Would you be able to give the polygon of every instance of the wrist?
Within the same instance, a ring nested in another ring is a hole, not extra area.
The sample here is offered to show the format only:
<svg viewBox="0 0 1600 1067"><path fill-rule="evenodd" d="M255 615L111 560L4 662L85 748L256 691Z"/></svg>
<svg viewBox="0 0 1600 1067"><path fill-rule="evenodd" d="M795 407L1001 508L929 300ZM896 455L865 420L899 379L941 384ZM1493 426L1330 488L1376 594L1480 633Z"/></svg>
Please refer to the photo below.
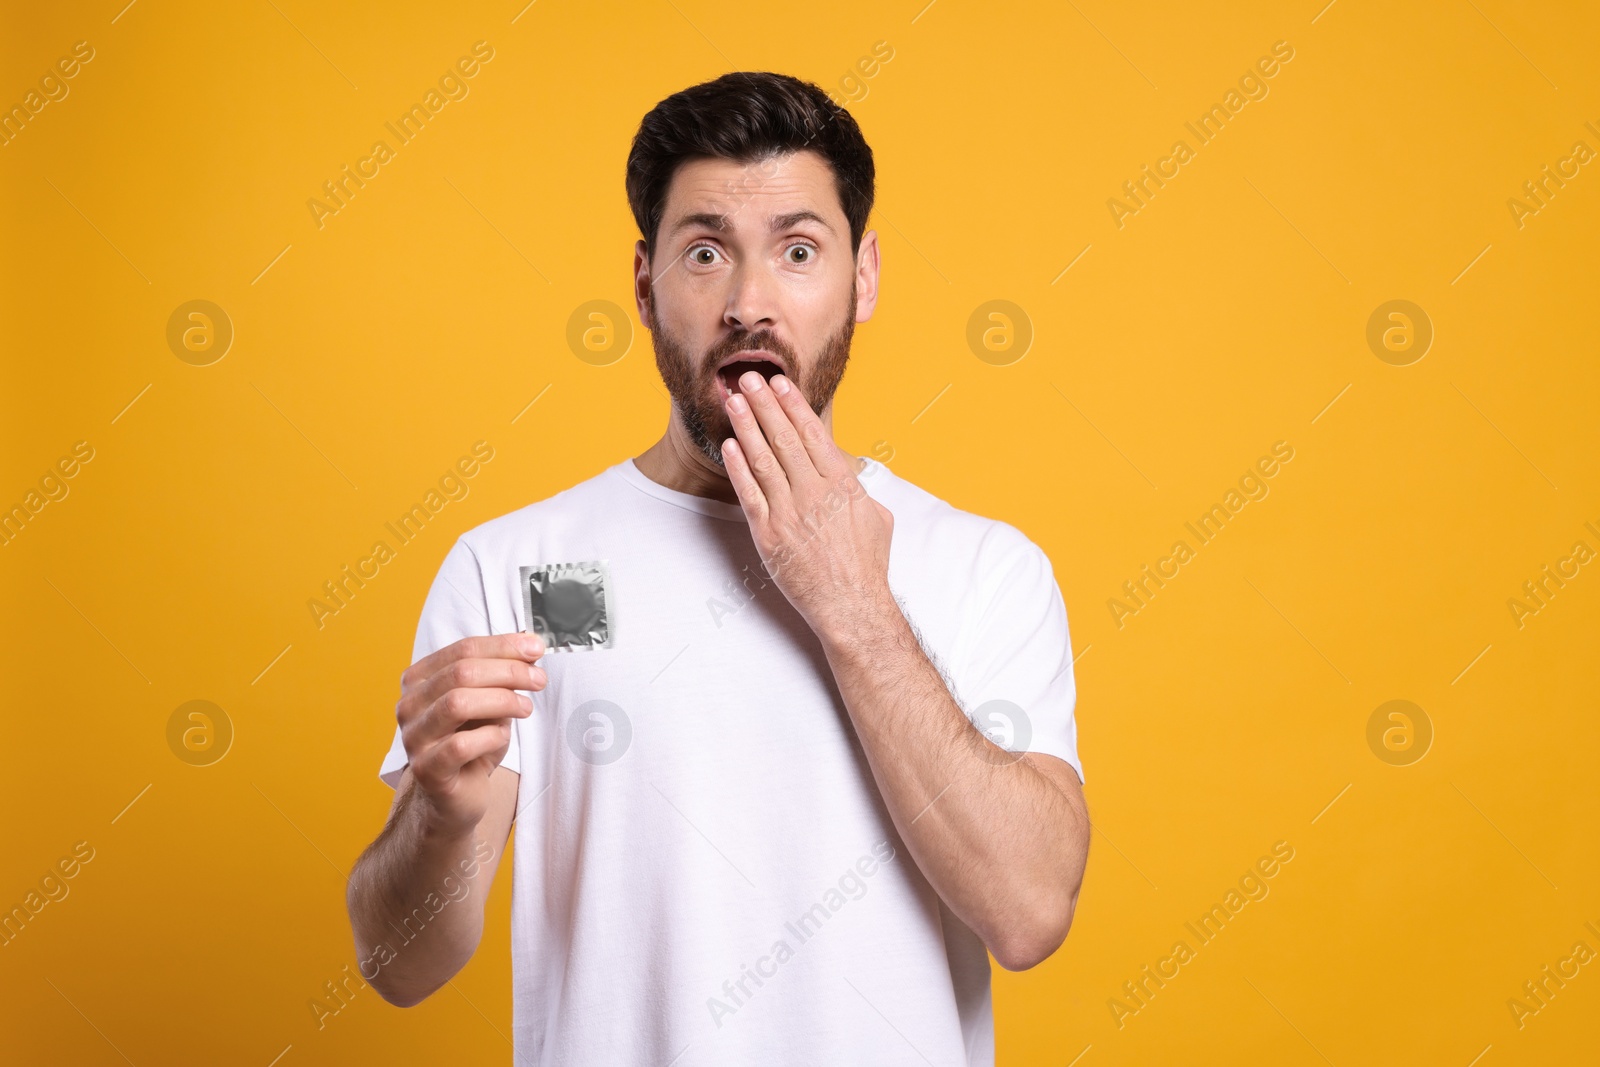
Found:
<svg viewBox="0 0 1600 1067"><path fill-rule="evenodd" d="M414 794L414 803L408 807L408 822L421 852L428 854L448 854L459 850L462 845L471 846L475 841L477 820L469 820L438 805L428 793L418 788Z"/></svg>
<svg viewBox="0 0 1600 1067"><path fill-rule="evenodd" d="M815 622L813 627L830 658L838 654L854 654L915 640L900 607L886 583L838 605L824 617Z"/></svg>

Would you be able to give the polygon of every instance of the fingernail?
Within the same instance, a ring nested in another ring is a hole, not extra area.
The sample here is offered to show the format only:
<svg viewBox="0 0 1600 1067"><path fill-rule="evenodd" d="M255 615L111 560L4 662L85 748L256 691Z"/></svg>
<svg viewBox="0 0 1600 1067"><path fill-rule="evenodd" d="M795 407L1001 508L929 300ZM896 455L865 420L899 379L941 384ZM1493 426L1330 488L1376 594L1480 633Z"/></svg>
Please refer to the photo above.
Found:
<svg viewBox="0 0 1600 1067"><path fill-rule="evenodd" d="M765 386L765 381L760 373L752 370L744 373L740 379L740 386L747 392L757 392Z"/></svg>
<svg viewBox="0 0 1600 1067"><path fill-rule="evenodd" d="M745 414L748 410L748 404L743 395L735 393L730 396L728 402L729 409L737 414Z"/></svg>
<svg viewBox="0 0 1600 1067"><path fill-rule="evenodd" d="M543 642L536 636L530 636L522 639L519 644L519 648L522 654L528 656L538 656L543 650Z"/></svg>
<svg viewBox="0 0 1600 1067"><path fill-rule="evenodd" d="M774 392L781 396L787 394L791 387L789 382L785 376L780 374L774 376L771 381L771 385Z"/></svg>

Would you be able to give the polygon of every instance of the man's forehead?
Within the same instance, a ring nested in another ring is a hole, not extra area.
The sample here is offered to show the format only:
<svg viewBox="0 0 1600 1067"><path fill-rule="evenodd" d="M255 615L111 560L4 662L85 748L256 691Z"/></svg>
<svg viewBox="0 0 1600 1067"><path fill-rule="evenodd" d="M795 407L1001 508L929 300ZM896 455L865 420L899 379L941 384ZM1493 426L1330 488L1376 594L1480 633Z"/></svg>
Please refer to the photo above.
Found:
<svg viewBox="0 0 1600 1067"><path fill-rule="evenodd" d="M814 152L803 151L746 163L720 158L690 160L679 166L667 191L664 236L682 228L685 222L722 229L756 227L764 229L773 222L793 224L811 216L832 230L842 213L830 165ZM720 216L725 222L721 227L710 219Z"/></svg>

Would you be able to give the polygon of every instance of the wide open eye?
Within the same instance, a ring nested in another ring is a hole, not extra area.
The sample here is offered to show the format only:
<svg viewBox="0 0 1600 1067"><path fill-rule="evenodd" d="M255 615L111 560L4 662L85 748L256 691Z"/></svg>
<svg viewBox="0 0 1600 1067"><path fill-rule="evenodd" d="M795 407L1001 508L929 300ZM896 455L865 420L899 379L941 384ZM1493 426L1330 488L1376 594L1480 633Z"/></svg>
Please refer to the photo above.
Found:
<svg viewBox="0 0 1600 1067"><path fill-rule="evenodd" d="M720 254L712 245L700 244L691 247L688 251L688 256L691 262L698 266L710 266L715 264Z"/></svg>
<svg viewBox="0 0 1600 1067"><path fill-rule="evenodd" d="M811 262L815 255L816 250L813 246L803 243L798 243L786 249L785 254L789 263L799 265ZM800 253L797 259L795 253Z"/></svg>

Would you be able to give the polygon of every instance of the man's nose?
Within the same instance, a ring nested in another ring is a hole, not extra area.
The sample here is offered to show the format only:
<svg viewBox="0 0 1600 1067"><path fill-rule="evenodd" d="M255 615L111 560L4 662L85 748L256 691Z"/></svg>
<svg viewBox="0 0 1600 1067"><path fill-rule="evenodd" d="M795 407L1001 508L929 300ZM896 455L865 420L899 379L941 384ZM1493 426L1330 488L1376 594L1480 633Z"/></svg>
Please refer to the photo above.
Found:
<svg viewBox="0 0 1600 1067"><path fill-rule="evenodd" d="M742 264L735 269L724 315L724 323L729 326L751 332L776 325L778 316L777 281L760 265Z"/></svg>

